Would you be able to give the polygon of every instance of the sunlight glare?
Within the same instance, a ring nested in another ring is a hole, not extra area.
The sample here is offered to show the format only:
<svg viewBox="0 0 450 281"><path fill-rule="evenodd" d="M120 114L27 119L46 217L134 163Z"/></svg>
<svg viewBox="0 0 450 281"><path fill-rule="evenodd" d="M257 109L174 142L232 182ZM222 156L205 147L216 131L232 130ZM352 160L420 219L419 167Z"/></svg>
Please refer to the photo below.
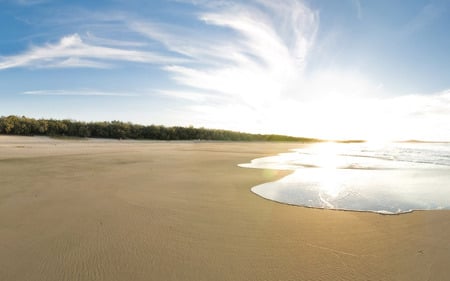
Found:
<svg viewBox="0 0 450 281"><path fill-rule="evenodd" d="M319 171L319 182L320 188L323 192L329 196L333 197L337 197L341 191L342 187L340 183L339 177L339 173L336 171L339 167L338 154L338 144L331 142L327 142L317 146L318 154Z"/></svg>

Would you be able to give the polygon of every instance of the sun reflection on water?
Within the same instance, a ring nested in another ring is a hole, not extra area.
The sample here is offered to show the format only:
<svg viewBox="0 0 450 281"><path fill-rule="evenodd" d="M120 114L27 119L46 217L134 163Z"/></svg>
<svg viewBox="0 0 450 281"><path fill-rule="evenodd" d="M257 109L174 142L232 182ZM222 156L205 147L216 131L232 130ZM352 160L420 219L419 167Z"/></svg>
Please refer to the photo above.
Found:
<svg viewBox="0 0 450 281"><path fill-rule="evenodd" d="M321 145L316 149L318 149L317 154L319 166L319 173L318 177L320 190L329 196L334 197L338 196L342 189L342 185L339 179L339 174L337 171L339 163L338 158L338 148L336 143L329 142Z"/></svg>
<svg viewBox="0 0 450 281"><path fill-rule="evenodd" d="M253 192L265 198L284 203L312 207L349 210L371 211L385 214L389 213L394 214L408 212L412 210L443 209L450 209L450 178L449 145L397 143L386 146L363 144L320 143L304 147L274 156L254 159L249 163L238 165L242 167L279 170L289 170L295 172L277 181L262 184L252 188Z"/></svg>

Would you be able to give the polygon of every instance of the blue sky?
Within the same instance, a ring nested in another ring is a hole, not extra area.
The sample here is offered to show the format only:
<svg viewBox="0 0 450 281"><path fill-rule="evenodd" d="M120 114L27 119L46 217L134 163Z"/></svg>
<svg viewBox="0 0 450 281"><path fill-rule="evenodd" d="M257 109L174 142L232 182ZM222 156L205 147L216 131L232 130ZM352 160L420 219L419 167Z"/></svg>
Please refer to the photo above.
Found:
<svg viewBox="0 0 450 281"><path fill-rule="evenodd" d="M404 139L450 140L450 1L346 0L290 0L280 1L260 0L238 1L175 0L157 1L127 0L91 1L20 0L0 0L0 115L24 115L37 118L66 118L86 121L105 120L123 120L142 124L189 125L264 133L277 133L301 136L331 138Z"/></svg>

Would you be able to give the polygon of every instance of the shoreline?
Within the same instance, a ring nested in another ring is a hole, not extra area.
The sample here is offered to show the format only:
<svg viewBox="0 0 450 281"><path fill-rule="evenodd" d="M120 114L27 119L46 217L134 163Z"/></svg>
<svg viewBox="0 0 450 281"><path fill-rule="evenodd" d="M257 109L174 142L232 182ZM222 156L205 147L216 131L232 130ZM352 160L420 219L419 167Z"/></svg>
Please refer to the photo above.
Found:
<svg viewBox="0 0 450 281"><path fill-rule="evenodd" d="M279 204L294 207L310 209L323 210L335 212L346 212L365 213L369 213L376 214L384 216L395 216L406 215L411 214L415 212L426 212L431 211L429 212L438 211L446 211L450 212L450 210L423 210L425 209L419 210L412 210L404 212L398 213L379 212L375 211L365 210L352 210L348 209L328 208L324 208L311 206L292 204L294 203L288 203L271 199L262 196L251 190L252 193L257 196L265 200Z"/></svg>
<svg viewBox="0 0 450 281"><path fill-rule="evenodd" d="M282 169L293 171L283 179L251 187L251 191L261 197L282 204L294 206L332 210L363 212L371 212L384 215L405 214L415 211L438 210L450 210L450 203L448 199L450 178L449 174L450 168L447 158L449 147L396 147L400 152L404 149L410 152L401 154L396 152L392 153L390 149L379 150L364 146L361 151L359 146L348 145L328 152L327 148L314 145L287 153L281 153L270 157L253 159L239 167L262 169ZM421 158L417 159L417 153L421 153ZM428 186L430 182L434 186Z"/></svg>

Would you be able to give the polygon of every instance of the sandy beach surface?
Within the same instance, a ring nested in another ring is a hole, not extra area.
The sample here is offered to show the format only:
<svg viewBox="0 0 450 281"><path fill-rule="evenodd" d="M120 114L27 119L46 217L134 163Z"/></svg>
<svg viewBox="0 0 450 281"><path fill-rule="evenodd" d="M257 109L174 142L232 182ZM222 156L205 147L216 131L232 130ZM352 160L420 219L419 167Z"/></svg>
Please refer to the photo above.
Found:
<svg viewBox="0 0 450 281"><path fill-rule="evenodd" d="M423 211L391 216L369 213L312 209L285 205L266 200L250 192L251 186L277 179L288 173L241 168L236 165L267 155L271 155L302 146L295 143L162 142L101 140L58 140L41 137L22 137L0 136L0 280L10 281L21 280L109 280L354 280L449 280L450 269L450 211Z"/></svg>

